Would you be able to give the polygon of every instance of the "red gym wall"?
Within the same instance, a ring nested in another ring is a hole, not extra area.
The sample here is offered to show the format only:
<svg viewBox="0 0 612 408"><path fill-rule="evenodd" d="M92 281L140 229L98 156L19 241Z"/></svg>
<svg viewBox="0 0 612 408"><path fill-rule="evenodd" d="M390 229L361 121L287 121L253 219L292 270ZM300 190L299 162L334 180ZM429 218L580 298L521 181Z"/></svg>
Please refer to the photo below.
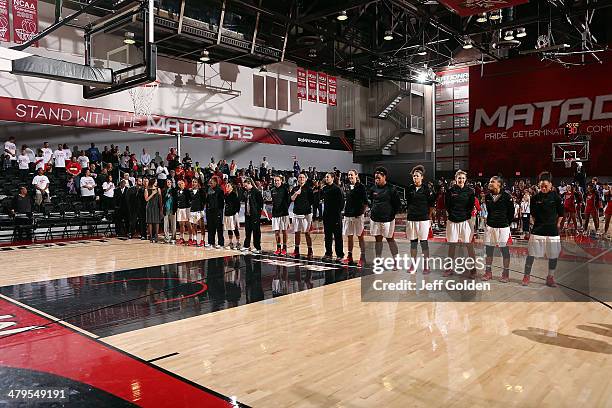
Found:
<svg viewBox="0 0 612 408"><path fill-rule="evenodd" d="M612 56L608 53L599 53L600 58L608 60L601 64L565 68L559 64L532 58L526 58L485 65L481 76L481 66L470 67L470 172L474 175L481 173L486 176L500 173L507 177L513 177L518 171L523 176L534 176L543 170L551 170L555 176L570 176L575 172L575 165L571 170L565 168L563 163L552 163L552 143L569 141L563 130L565 126L564 110L569 122L580 122L579 134L590 134L590 160L584 164L588 175L609 175L612 169L611 157L612 145ZM566 100L580 98L573 101Z"/></svg>

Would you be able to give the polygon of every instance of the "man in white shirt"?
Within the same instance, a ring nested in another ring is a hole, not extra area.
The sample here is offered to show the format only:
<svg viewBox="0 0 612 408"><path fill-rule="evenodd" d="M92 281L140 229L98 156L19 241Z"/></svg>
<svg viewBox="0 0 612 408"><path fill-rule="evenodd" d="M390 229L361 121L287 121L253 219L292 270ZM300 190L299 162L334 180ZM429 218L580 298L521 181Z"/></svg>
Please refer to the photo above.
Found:
<svg viewBox="0 0 612 408"><path fill-rule="evenodd" d="M96 183L94 179L91 175L90 169L87 169L84 176L80 180L80 187L82 200L84 204L86 209L93 210L93 205L95 201L95 190Z"/></svg>
<svg viewBox="0 0 612 408"><path fill-rule="evenodd" d="M81 151L79 157L78 156L78 161L81 166L82 169L85 169L89 167L90 160L88 156L85 153L85 151Z"/></svg>
<svg viewBox="0 0 612 408"><path fill-rule="evenodd" d="M39 207L43 202L50 202L49 179L44 174L44 169L40 168L42 169L38 169L37 175L33 178L32 185L34 185L36 190L35 198L35 202Z"/></svg>
<svg viewBox="0 0 612 408"><path fill-rule="evenodd" d="M44 142L42 149L41 147L42 155L42 156L44 160L44 164L50 163L53 157L53 153L52 149L49 148L49 146L48 142Z"/></svg>
<svg viewBox="0 0 612 408"><path fill-rule="evenodd" d="M27 175L29 171L30 157L26 154L25 150L25 146L21 151L19 155L17 157L17 161L19 172L22 177Z"/></svg>
<svg viewBox="0 0 612 408"><path fill-rule="evenodd" d="M66 172L65 165L67 157L63 149L61 143L58 147L58 149L53 152L54 168L55 175L63 178Z"/></svg>
<svg viewBox="0 0 612 408"><path fill-rule="evenodd" d="M151 156L147 153L146 152L144 148L143 147L142 153L140 157L140 162L143 167L143 168L147 168L149 165L151 161Z"/></svg>
<svg viewBox="0 0 612 408"><path fill-rule="evenodd" d="M35 159L35 153L29 146L25 145L23 145L24 150L26 155L29 157L30 163L34 163Z"/></svg>
<svg viewBox="0 0 612 408"><path fill-rule="evenodd" d="M17 155L15 140L15 137L11 136L4 144L4 154L3 152L4 160L4 168L16 167Z"/></svg>
<svg viewBox="0 0 612 408"><path fill-rule="evenodd" d="M163 161L160 161L160 162L156 170L156 176L158 180L158 185L161 186L165 186L165 181L167 180L169 173L169 171L167 167L165 167Z"/></svg>

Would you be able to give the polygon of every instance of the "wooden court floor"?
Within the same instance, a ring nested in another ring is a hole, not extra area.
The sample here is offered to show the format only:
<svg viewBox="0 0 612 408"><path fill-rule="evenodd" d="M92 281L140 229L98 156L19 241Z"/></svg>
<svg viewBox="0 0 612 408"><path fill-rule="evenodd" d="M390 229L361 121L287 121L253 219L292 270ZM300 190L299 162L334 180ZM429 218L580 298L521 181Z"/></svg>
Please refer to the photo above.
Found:
<svg viewBox="0 0 612 408"><path fill-rule="evenodd" d="M179 353L152 364L253 407L366 407L451 406L455 407L516 406L612 406L612 309L598 302L493 302L471 303L430 302L361 302L361 281L357 278L263 301L101 338L103 342L145 360L162 355ZM229 255L231 251L203 251L199 249L112 239L91 244L0 252L0 286L87 275ZM270 235L265 235L264 249L274 248ZM320 251L322 237L316 237L315 247Z"/></svg>

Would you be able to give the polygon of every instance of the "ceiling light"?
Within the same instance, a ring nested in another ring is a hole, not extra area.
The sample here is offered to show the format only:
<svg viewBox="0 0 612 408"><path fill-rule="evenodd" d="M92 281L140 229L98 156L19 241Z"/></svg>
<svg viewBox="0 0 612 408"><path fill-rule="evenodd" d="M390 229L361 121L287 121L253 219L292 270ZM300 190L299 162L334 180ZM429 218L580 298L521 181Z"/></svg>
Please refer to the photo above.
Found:
<svg viewBox="0 0 612 408"><path fill-rule="evenodd" d="M130 31L126 32L125 31L124 37L124 41L123 39L124 44L131 45L135 44L135 34L132 32L128 32Z"/></svg>
<svg viewBox="0 0 612 408"><path fill-rule="evenodd" d="M487 17L487 13L484 13L480 14L476 21L479 23L484 23L488 21Z"/></svg>
<svg viewBox="0 0 612 408"><path fill-rule="evenodd" d="M469 36L465 36L463 40L463 48L467 50L467 49L471 49L473 46L471 38Z"/></svg>
<svg viewBox="0 0 612 408"><path fill-rule="evenodd" d="M527 35L526 33L526 29L523 27L519 27L521 28L517 28L517 30L516 37L519 38L525 37Z"/></svg>
<svg viewBox="0 0 612 408"><path fill-rule="evenodd" d="M265 65L261 67L259 71L260 73L264 73L268 72L266 67Z"/></svg>
<svg viewBox="0 0 612 408"><path fill-rule="evenodd" d="M376 74L376 76L381 77L382 77L383 73L382 74L382 70L378 70Z"/></svg>
<svg viewBox="0 0 612 408"><path fill-rule="evenodd" d="M393 40L393 34L391 30L387 30L386 32L385 30L385 34L383 38L384 40L389 41Z"/></svg>
<svg viewBox="0 0 612 408"><path fill-rule="evenodd" d="M514 39L513 31L511 30L507 31L506 31L504 36L504 40L509 41L515 40Z"/></svg>
<svg viewBox="0 0 612 408"><path fill-rule="evenodd" d="M420 46L417 51L417 55L423 56L427 55L427 51L425 47L424 46Z"/></svg>
<svg viewBox="0 0 612 408"><path fill-rule="evenodd" d="M501 20L502 18L502 11L500 10L493 12L489 15L489 19L492 20Z"/></svg>
<svg viewBox="0 0 612 408"><path fill-rule="evenodd" d="M200 61L205 62L211 61L210 60L209 51L207 50L203 50L200 57Z"/></svg>
<svg viewBox="0 0 612 408"><path fill-rule="evenodd" d="M344 21L348 19L348 16L346 10L344 10L335 18L340 21Z"/></svg>

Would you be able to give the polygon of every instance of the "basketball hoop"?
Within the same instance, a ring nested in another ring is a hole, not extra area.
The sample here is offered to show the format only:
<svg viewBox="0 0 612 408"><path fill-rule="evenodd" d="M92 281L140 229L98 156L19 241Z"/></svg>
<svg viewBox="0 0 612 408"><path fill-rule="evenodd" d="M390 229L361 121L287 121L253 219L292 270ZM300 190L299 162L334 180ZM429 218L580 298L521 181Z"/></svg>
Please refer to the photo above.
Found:
<svg viewBox="0 0 612 408"><path fill-rule="evenodd" d="M564 159L565 167L566 168L571 168L572 166L572 162L575 160L572 158L566 158L568 159Z"/></svg>
<svg viewBox="0 0 612 408"><path fill-rule="evenodd" d="M154 97L159 89L160 81L157 80L140 86L131 88L128 90L134 106L134 115L152 117L152 104Z"/></svg>

